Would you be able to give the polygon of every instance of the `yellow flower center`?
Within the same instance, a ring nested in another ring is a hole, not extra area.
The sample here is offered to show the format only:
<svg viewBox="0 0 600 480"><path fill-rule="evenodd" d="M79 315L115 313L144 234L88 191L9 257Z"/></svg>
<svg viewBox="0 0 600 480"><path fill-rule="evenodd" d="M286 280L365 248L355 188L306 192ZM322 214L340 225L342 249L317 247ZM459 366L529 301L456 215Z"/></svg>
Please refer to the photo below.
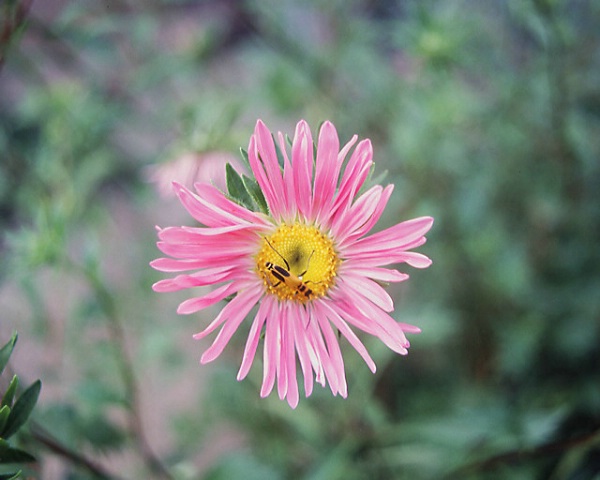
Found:
<svg viewBox="0 0 600 480"><path fill-rule="evenodd" d="M282 224L272 235L264 237L262 246L256 257L257 270L263 281L268 292L277 296L282 300L293 300L303 303L309 300L324 296L333 284L339 262L333 246L333 242L315 226L296 224L290 225Z"/></svg>

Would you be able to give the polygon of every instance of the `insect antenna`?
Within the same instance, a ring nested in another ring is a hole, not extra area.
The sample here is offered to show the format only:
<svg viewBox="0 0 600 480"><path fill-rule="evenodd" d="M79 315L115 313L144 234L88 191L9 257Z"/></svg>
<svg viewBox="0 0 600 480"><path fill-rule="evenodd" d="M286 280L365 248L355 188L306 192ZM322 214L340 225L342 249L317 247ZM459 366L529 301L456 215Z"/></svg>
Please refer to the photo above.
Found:
<svg viewBox="0 0 600 480"><path fill-rule="evenodd" d="M275 253L281 257L284 262L286 267L289 272L290 268L289 264L283 255L282 255L277 251L266 237L264 237L264 239L272 249Z"/></svg>

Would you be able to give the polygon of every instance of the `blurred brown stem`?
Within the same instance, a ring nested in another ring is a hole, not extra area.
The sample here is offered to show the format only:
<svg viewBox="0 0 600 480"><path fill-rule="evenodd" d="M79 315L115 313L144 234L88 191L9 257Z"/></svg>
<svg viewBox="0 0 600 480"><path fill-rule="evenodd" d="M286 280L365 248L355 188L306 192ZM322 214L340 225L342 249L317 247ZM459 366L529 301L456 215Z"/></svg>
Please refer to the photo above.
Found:
<svg viewBox="0 0 600 480"><path fill-rule="evenodd" d="M89 459L85 456L67 447L38 424L31 422L30 433L33 438L54 453L64 458L68 459L70 463L80 466L96 477L105 480L118 480L119 478L105 471L103 467Z"/></svg>
<svg viewBox="0 0 600 480"><path fill-rule="evenodd" d="M5 59L7 51L22 27L24 25L33 2L33 0L24 0L20 2L17 1L15 5L11 5L10 2L5 2L4 6L4 18L1 26L0 27L0 72L1 72Z"/></svg>

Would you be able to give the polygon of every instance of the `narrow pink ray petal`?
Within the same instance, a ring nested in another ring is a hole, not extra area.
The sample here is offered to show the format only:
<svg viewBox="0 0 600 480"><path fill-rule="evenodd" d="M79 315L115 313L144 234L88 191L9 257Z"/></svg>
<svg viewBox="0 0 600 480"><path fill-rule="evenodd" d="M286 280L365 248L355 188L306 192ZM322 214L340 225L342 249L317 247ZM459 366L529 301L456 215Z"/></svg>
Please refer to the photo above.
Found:
<svg viewBox="0 0 600 480"><path fill-rule="evenodd" d="M220 355L231 338L250 311L258 301L263 294L263 290L262 285L258 285L240 294L245 300L238 310L234 311L226 321L213 343L204 353L201 358L201 363L204 364L212 361Z"/></svg>
<svg viewBox="0 0 600 480"><path fill-rule="evenodd" d="M374 373L376 372L376 366L363 343L360 340L347 324L329 304L329 301L326 300L321 303L321 308L327 311L329 317L332 322L340 332L348 341L364 360L370 370Z"/></svg>
<svg viewBox="0 0 600 480"><path fill-rule="evenodd" d="M260 396L263 398L269 395L273 388L277 371L277 364L279 363L280 337L278 325L279 311L277 303L273 301L269 312L267 312L266 329L264 342L263 359L263 382L261 387Z"/></svg>
<svg viewBox="0 0 600 480"><path fill-rule="evenodd" d="M208 266L206 260L186 259L159 258L150 262L150 266L158 271L167 272L172 272L192 270Z"/></svg>
<svg viewBox="0 0 600 480"><path fill-rule="evenodd" d="M236 292L239 286L235 281L217 288L205 296L187 299L180 304L177 310L177 314L189 314L194 313L218 302L231 294Z"/></svg>
<svg viewBox="0 0 600 480"><path fill-rule="evenodd" d="M383 190L382 186L376 185L362 195L350 206L346 215L335 217L332 227L332 233L341 249L343 248L345 240L350 236L355 234L373 215L379 204Z"/></svg>
<svg viewBox="0 0 600 480"><path fill-rule="evenodd" d="M159 241L156 245L164 254L174 257L194 259L198 260L205 259L215 263L214 265L208 264L205 266L215 266L220 265L223 261L232 263L234 259L251 255L256 251L256 246L247 242L243 243L235 241L231 239L226 239L221 242L209 241L204 243L188 244L176 244Z"/></svg>
<svg viewBox="0 0 600 480"><path fill-rule="evenodd" d="M334 395L341 391L341 384L342 380L338 378L338 373L331 358L324 341L320 327L320 322L315 311L311 308L310 310L311 320L308 325L307 332L310 344L312 345L323 369L331 390Z"/></svg>
<svg viewBox="0 0 600 480"><path fill-rule="evenodd" d="M202 224L211 227L220 227L248 223L247 221L243 220L223 209L218 207L202 198L181 185L174 183L175 192L183 205L190 214L194 218Z"/></svg>
<svg viewBox="0 0 600 480"><path fill-rule="evenodd" d="M321 211L324 207L328 207L335 194L339 173L343 159L338 159L339 149L339 141L336 129L331 122L325 121L321 127L319 134L315 167L315 174L313 194L312 198L313 202L313 211L314 217L319 217Z"/></svg>
<svg viewBox="0 0 600 480"><path fill-rule="evenodd" d="M284 399L287 395L288 383L288 376L286 348L287 339L286 337L287 331L284 326L288 324L287 311L288 303L286 303L281 306L280 316L278 326L280 338L279 345L279 356L277 360L277 390L280 399Z"/></svg>
<svg viewBox="0 0 600 480"><path fill-rule="evenodd" d="M346 211L366 179L372 164L372 158L373 154L371 142L368 140L362 140L357 146L352 154L342 175L342 178L332 211L332 215L339 215Z"/></svg>
<svg viewBox="0 0 600 480"><path fill-rule="evenodd" d="M338 247L342 250L348 245L353 244L356 240L370 231L380 218L388 202L393 190L393 185L388 185L382 192L375 208L371 213L363 224L357 228L342 241L338 241Z"/></svg>
<svg viewBox="0 0 600 480"><path fill-rule="evenodd" d="M347 397L347 384L345 376L345 370L342 356L338 341L325 312L325 311L318 307L321 304L315 304L314 308L315 316L319 323L322 332L324 336L331 363L331 367L335 374L338 383L337 388L341 396L345 398Z"/></svg>
<svg viewBox="0 0 600 480"><path fill-rule="evenodd" d="M304 378L304 384L305 396L307 397L311 395L313 388L313 374L310 355L307 346L308 341L305 334L302 319L307 314L303 306L298 306L291 310L291 323L294 329L294 335L297 352Z"/></svg>
<svg viewBox="0 0 600 480"><path fill-rule="evenodd" d="M208 269L192 274L179 275L171 279L167 279L156 282L152 287L155 292L170 292L188 288L210 285L224 281L229 280L235 273L233 268L229 267L227 268L220 268Z"/></svg>
<svg viewBox="0 0 600 480"><path fill-rule="evenodd" d="M230 316L243 307L248 301L248 287L253 287L254 285L249 282L236 282L239 293L230 302L226 304L213 321L202 331L193 335L194 340L199 340L204 338L215 330L227 320Z"/></svg>
<svg viewBox="0 0 600 480"><path fill-rule="evenodd" d="M297 124L292 146L292 162L296 202L299 212L306 218L311 218L312 208L312 193L313 161L313 141L309 126L303 119Z"/></svg>
<svg viewBox="0 0 600 480"><path fill-rule="evenodd" d="M324 387L326 384L326 378L322 363L317 350L313 343L309 328L313 322L313 313L310 304L303 307L304 311L300 310L299 317L301 320L304 338L307 340L305 344L307 349L310 362L315 374L315 381Z"/></svg>
<svg viewBox="0 0 600 480"><path fill-rule="evenodd" d="M285 194L281 170L278 159L273 138L271 133L263 122L259 120L256 125L254 135L257 141L257 151L259 155L258 160L262 162L266 174L266 178L269 182L271 187L270 190L273 195L272 201L269 205L271 212L276 218L285 213Z"/></svg>
<svg viewBox="0 0 600 480"><path fill-rule="evenodd" d="M372 279L372 280L391 283L404 281L408 279L410 275L396 271L398 270L377 267L363 268L360 262L355 261L352 259L344 262L340 268L339 275L345 276L345 272L348 271L356 275L361 275Z"/></svg>
<svg viewBox="0 0 600 480"><path fill-rule="evenodd" d="M419 217L395 225L382 231L361 239L357 241L352 245L345 249L345 254L351 255L355 252L372 252L379 251L386 252L400 249L404 250L412 242L417 241L427 233L433 224L433 218L429 217Z"/></svg>
<svg viewBox="0 0 600 480"><path fill-rule="evenodd" d="M253 362L256 352L263 327L266 321L266 314L269 308L269 302L272 302L272 296L265 296L259 305L258 311L255 317L250 330L242 359L242 362L236 379L239 381L246 377L249 372Z"/></svg>
<svg viewBox="0 0 600 480"><path fill-rule="evenodd" d="M282 133L278 131L279 149L283 155L284 161L283 181L284 185L285 193L283 200L285 204L285 211L284 220L290 222L295 219L297 211L293 173L293 169L290 162L286 149L287 145L286 141Z"/></svg>
<svg viewBox="0 0 600 480"><path fill-rule="evenodd" d="M212 237L219 236L227 238L228 236L241 237L234 233L244 230L261 231L256 225L246 224L240 224L224 227L215 228L199 227L169 227L158 230L158 238L163 241L171 243L194 243L198 241L215 241ZM249 232L245 232L247 237ZM241 236L243 238L243 232Z"/></svg>
<svg viewBox="0 0 600 480"><path fill-rule="evenodd" d="M337 162L332 176L332 180L327 190L328 196L327 200L323 199L321 208L316 214L316 223L328 229L330 224L336 199L336 193L338 185L339 174L343 163L347 154L357 141L358 136L354 135L345 145L340 151L337 158Z"/></svg>
<svg viewBox="0 0 600 480"><path fill-rule="evenodd" d="M249 210L226 197L219 189L212 185L204 183L196 183L194 186L199 196L216 207L233 215L239 219L240 223L247 222L251 223L254 228L260 229L263 227L271 228L271 222L265 215L259 212L254 212Z"/></svg>
<svg viewBox="0 0 600 480"><path fill-rule="evenodd" d="M360 254L353 254L351 258L353 260L361 263L363 267L382 266L401 263L406 263L415 268L419 268L421 269L429 267L432 263L431 259L424 255L416 252L407 252L401 251L399 252L391 252L387 253L375 252L367 252Z"/></svg>
<svg viewBox="0 0 600 480"><path fill-rule="evenodd" d="M365 297L369 298L370 301L386 312L391 312L394 308L393 301L385 289L375 282L367 278L349 272L344 275L344 281L346 285L351 285L355 291L361 291Z"/></svg>
<svg viewBox="0 0 600 480"><path fill-rule="evenodd" d="M259 185L272 214L274 208L277 209L278 203L275 193L265 171L264 165L260 157L261 154L258 149L257 135L251 135L248 151L248 160L253 173L256 180Z"/></svg>
<svg viewBox="0 0 600 480"><path fill-rule="evenodd" d="M404 333L396 321L386 313L374 305L359 291L353 290L350 285L346 284L337 290L338 297L345 300L339 301L336 310L340 312L339 306L346 313L340 316L358 327L377 336L392 350L403 355L407 353L408 342Z"/></svg>
<svg viewBox="0 0 600 480"><path fill-rule="evenodd" d="M293 323L295 319L290 310L296 306L294 305L288 305L288 311L286 317L286 322L282 323L282 327L285 333L283 337L284 344L282 344L283 354L285 358L285 364L287 379L287 392L286 396L289 406L294 409L297 407L299 400L299 395L296 371L296 354L294 338L294 327Z"/></svg>

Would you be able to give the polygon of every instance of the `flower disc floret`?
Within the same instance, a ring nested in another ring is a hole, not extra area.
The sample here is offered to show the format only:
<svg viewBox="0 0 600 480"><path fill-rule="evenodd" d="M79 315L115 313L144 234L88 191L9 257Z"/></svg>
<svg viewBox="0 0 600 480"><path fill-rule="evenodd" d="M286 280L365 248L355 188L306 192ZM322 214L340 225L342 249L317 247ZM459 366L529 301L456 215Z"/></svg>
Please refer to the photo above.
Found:
<svg viewBox="0 0 600 480"><path fill-rule="evenodd" d="M316 227L297 223L291 225L281 224L274 233L264 237L262 247L256 257L256 265L258 273L262 278L268 293L276 295L279 299L296 301L302 303L324 296L333 285L339 262L338 257L335 252L332 240ZM285 270L292 275L285 277ZM298 281L304 284L299 286Z"/></svg>

